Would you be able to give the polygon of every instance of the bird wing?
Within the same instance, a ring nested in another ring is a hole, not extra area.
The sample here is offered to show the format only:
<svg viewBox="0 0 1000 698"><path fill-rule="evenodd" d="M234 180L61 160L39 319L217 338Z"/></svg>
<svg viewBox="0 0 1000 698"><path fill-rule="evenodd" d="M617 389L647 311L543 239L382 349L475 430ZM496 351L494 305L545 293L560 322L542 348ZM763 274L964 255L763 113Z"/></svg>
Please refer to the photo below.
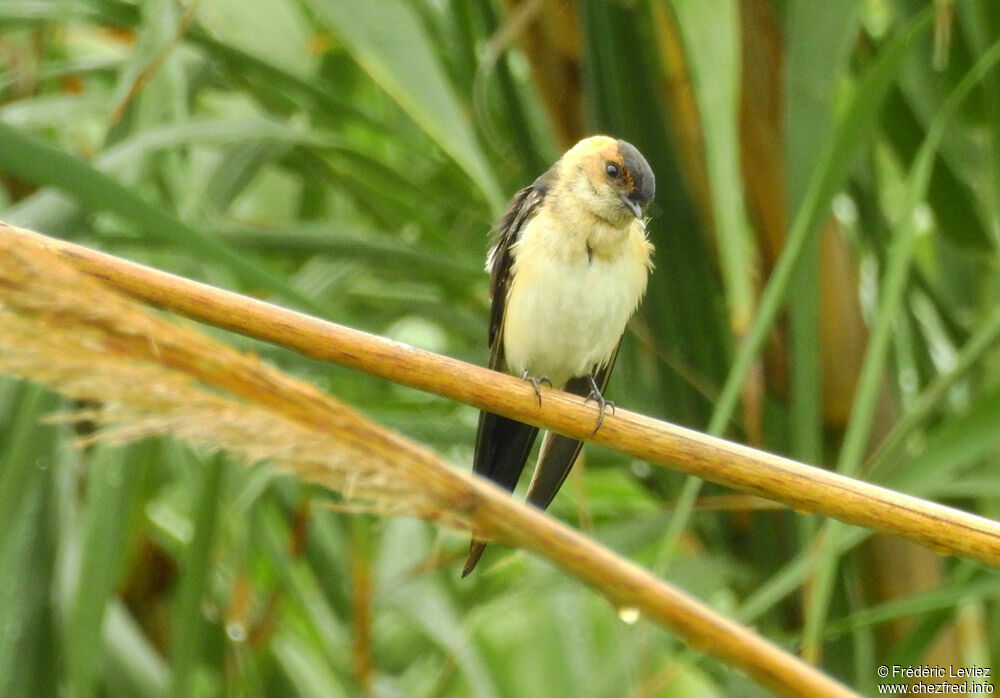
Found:
<svg viewBox="0 0 1000 698"><path fill-rule="evenodd" d="M493 228L495 242L488 257L490 276L490 293L492 300L488 336L491 350L489 367L494 370L504 370L503 327L508 293L511 281L513 260L511 248L520 236L525 226L543 202L555 172L553 168L516 194L506 212ZM482 410L479 419L472 472L487 478L509 491L513 491L523 470L537 435L538 428ZM485 542L473 539L469 556L462 573L463 578L474 569L485 548Z"/></svg>
<svg viewBox="0 0 1000 698"><path fill-rule="evenodd" d="M570 472L582 448L582 442L553 432L547 432L542 442L537 464L525 500L542 509L547 508ZM607 363L594 374L595 382L603 394L606 387L617 356L621 341L619 342ZM587 375L570 379L563 390L586 398L591 392L590 383Z"/></svg>
<svg viewBox="0 0 1000 698"><path fill-rule="evenodd" d="M511 250L527 223L543 202L548 189L551 170L530 185L519 191L514 197L507 211L494 227L495 243L489 257L490 274L490 292L492 300L489 328L489 344L491 348L489 367L495 370L504 370L503 327L513 261ZM480 415L477 433L473 471L492 480L509 491L513 490L523 469L539 429L484 411Z"/></svg>
<svg viewBox="0 0 1000 698"><path fill-rule="evenodd" d="M502 370L503 350L502 331L513 262L511 251L513 245L519 238L526 224L534 215L544 200L549 188L549 184L554 175L554 171L550 170L515 195L505 213L495 225L491 232L494 242L488 258L488 264L490 275L490 296L492 300L489 328L488 341L491 348L490 367L496 370Z"/></svg>

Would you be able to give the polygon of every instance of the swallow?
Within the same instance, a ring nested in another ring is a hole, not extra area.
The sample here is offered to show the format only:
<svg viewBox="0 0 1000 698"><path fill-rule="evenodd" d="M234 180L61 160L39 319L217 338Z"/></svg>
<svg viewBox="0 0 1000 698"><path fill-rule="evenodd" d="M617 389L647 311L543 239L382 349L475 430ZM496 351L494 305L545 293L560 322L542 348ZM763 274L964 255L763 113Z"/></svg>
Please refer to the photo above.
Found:
<svg viewBox="0 0 1000 698"><path fill-rule="evenodd" d="M545 383L596 402L600 409L596 429L600 427L608 403L603 396L627 323L644 294L652 264L653 245L647 240L644 213L655 194L655 176L642 154L630 143L607 136L593 136L580 141L533 183L517 192L492 231L493 245L488 254L486 268L490 275L489 368L530 380L541 402L539 384ZM516 487L539 429L483 410L478 423L473 470L511 492ZM549 432L544 437L525 500L543 510L550 504L580 453L582 442ZM467 576L475 567L487 543L474 538L462 576Z"/></svg>

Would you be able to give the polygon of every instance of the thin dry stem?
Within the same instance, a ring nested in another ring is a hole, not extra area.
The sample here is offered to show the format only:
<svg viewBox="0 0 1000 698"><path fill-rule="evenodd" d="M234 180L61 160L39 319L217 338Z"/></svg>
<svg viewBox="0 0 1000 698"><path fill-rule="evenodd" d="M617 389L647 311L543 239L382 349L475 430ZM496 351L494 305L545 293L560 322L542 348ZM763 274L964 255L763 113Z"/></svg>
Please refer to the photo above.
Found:
<svg viewBox="0 0 1000 698"><path fill-rule="evenodd" d="M985 518L630 412L620 407L606 416L595 434L596 407L579 398L541 385L541 406L532 386L519 379L185 279L0 222L0 234L57 252L87 274L105 281L113 288L157 306L226 329L288 348L315 359L330 361L393 381L631 455L637 458L782 503L801 513L816 513L873 530L898 535L927 546L939 553L957 555L1000 567L1000 523ZM312 406L304 403L301 418L308 420L316 413Z"/></svg>
<svg viewBox="0 0 1000 698"><path fill-rule="evenodd" d="M70 397L100 404L62 417L92 420L106 427L92 437L119 444L149 436L172 435L196 446L230 451L249 463L268 461L304 480L343 492L348 490L379 511L402 509L424 515L439 508L413 487L417 471L428 462L439 463L433 455L407 442L401 449L401 439L315 389L199 333L157 317L40 250L14 246L0 239L0 371L47 385ZM302 420L302 404L317 407L309 420Z"/></svg>
<svg viewBox="0 0 1000 698"><path fill-rule="evenodd" d="M53 249L44 237L0 225L0 371L42 383L68 396L98 404L72 415L98 421L105 427L98 433L115 442L153 435L169 435L208 449L226 449L248 462L270 461L303 480L319 484L380 513L411 513L448 526L472 527L486 535L540 554L604 594L616 607L633 609L677 633L693 646L747 672L757 682L788 695L849 696L849 690L743 627L732 622L534 508L517 501L492 484L453 469L429 451L380 426L312 387L187 327L164 320L77 270L74 256Z"/></svg>
<svg viewBox="0 0 1000 698"><path fill-rule="evenodd" d="M226 448L248 461L271 460L297 477L367 501L383 512L408 512L449 526L468 526L485 535L538 553L601 592L619 609L632 609L676 632L694 647L742 669L759 683L788 695L851 696L847 689L741 626L727 620L643 570L483 480L450 468L431 452L374 423L323 393L193 330L164 320L108 289L108 285L165 308L363 370L580 438L590 438L596 414L594 406L542 387L542 406L524 382L172 276L0 223L0 370L45 384L69 396L99 402L98 415L115 440L165 433L207 448ZM684 469L752 492L864 524L889 512L905 523L898 530L935 546L989 561L1000 560L1000 536L995 523L654 421L618 408L590 440L660 463L680 462ZM852 503L847 510L829 498Z"/></svg>

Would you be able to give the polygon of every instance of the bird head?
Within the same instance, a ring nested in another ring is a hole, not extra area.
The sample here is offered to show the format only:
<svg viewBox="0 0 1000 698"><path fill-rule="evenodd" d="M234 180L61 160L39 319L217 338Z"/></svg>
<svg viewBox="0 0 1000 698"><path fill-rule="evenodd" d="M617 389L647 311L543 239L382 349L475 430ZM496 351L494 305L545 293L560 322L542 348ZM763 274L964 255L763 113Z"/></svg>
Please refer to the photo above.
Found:
<svg viewBox="0 0 1000 698"><path fill-rule="evenodd" d="M631 143L606 136L594 136L581 140L563 156L564 174L571 190L590 213L617 226L626 226L632 219L642 218L645 208L653 199L655 192L655 177L643 155Z"/></svg>

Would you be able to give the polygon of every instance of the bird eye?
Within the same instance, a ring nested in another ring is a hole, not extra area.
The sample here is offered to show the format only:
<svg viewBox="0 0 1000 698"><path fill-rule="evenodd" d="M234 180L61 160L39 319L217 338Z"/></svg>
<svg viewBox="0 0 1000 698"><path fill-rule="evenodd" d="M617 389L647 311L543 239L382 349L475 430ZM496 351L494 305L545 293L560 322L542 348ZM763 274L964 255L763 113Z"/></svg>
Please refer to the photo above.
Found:
<svg viewBox="0 0 1000 698"><path fill-rule="evenodd" d="M611 178L616 179L621 175L621 169L619 165L613 162L608 161L605 165L605 171L607 175Z"/></svg>

